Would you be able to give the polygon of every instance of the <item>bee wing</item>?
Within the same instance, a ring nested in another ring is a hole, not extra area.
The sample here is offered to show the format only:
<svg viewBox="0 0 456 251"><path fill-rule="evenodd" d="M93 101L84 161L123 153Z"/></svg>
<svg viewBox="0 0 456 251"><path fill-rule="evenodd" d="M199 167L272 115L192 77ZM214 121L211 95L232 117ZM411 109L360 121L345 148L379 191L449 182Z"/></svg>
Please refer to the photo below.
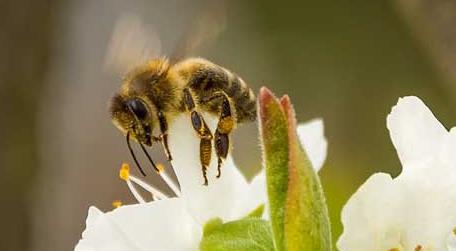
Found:
<svg viewBox="0 0 456 251"><path fill-rule="evenodd" d="M202 45L215 39L219 34L225 30L226 26L226 9L223 1L216 1L204 8L194 21L190 25L179 41L170 58L173 63L183 58L187 57L198 48Z"/></svg>
<svg viewBox="0 0 456 251"><path fill-rule="evenodd" d="M160 56L162 48L161 41L156 29L150 25L145 25L137 14L125 13L118 18L115 24L107 50L105 58L105 69L111 72L122 74L129 70L130 68L153 58Z"/></svg>

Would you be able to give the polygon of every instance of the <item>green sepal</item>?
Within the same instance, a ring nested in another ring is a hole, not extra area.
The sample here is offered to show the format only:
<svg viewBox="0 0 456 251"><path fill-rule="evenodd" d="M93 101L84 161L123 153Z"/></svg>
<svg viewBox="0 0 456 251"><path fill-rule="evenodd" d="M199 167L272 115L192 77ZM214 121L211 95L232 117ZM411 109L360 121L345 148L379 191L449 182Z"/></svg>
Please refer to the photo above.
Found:
<svg viewBox="0 0 456 251"><path fill-rule="evenodd" d="M318 177L297 137L295 116L293 108L288 97L283 97L280 101L268 90L264 88L260 91L259 104L260 129L266 173L267 189L271 223L276 251L310 250L315 251L331 251L331 240L330 225L327 208L322 188Z"/></svg>
<svg viewBox="0 0 456 251"><path fill-rule="evenodd" d="M285 250L284 235L285 205L287 189L288 169L288 154L289 150L287 121L280 105L276 99L270 92L266 92L261 90L259 100L259 113L261 141L263 156L263 160L265 164L266 172L266 178L271 224L276 250L279 251Z"/></svg>
<svg viewBox="0 0 456 251"><path fill-rule="evenodd" d="M232 250L241 251L274 251L271 230L268 222L258 217L248 217L240 220L228 222L223 224L221 220L218 218L211 220L205 225L203 237L200 243L200 251L228 251Z"/></svg>

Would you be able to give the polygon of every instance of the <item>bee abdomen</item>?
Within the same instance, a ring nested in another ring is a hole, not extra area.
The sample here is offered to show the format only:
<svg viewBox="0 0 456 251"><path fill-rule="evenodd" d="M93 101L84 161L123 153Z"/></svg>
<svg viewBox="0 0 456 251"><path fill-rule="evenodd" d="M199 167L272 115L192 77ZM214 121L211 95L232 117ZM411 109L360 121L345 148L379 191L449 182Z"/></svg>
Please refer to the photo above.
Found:
<svg viewBox="0 0 456 251"><path fill-rule="evenodd" d="M189 84L192 89L199 92L199 96L208 99L216 92L221 90L230 98L235 109L237 122L241 123L245 121L252 121L256 119L256 102L254 93L245 83L241 78L225 69L217 66L205 67L200 69L193 74L190 80Z"/></svg>
<svg viewBox="0 0 456 251"><path fill-rule="evenodd" d="M247 121L252 121L256 119L257 112L256 111L256 101L255 96L253 92L245 83L241 78L236 75L230 74L228 83L224 89L225 93L234 101L234 105L236 109L236 113L238 122Z"/></svg>

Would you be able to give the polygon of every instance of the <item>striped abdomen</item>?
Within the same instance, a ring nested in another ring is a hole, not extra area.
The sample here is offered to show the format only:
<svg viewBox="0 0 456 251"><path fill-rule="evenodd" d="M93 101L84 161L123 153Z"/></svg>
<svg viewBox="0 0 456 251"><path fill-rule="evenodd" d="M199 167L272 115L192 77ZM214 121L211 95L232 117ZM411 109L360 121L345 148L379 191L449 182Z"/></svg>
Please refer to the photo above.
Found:
<svg viewBox="0 0 456 251"><path fill-rule="evenodd" d="M252 121L256 119L256 102L254 93L244 82L240 77L219 66L204 60L198 59L198 67L195 67L189 77L188 85L197 97L200 106L212 112L218 113L220 109L220 102L210 98L215 96L218 92L223 91L230 99L235 110L236 118L237 122L240 123L247 121Z"/></svg>

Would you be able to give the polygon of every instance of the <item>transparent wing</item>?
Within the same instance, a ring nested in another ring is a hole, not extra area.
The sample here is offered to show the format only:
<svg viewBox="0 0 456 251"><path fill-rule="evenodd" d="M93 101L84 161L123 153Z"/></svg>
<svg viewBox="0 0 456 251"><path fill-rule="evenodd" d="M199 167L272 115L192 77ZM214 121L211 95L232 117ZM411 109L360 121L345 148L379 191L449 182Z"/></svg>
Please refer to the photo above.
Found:
<svg viewBox="0 0 456 251"><path fill-rule="evenodd" d="M190 25L179 41L173 53L170 57L171 61L177 61L188 56L198 48L216 39L220 33L224 31L226 27L226 23L227 19L226 14L226 9L223 1L216 1L202 9L195 19Z"/></svg>
<svg viewBox="0 0 456 251"><path fill-rule="evenodd" d="M144 23L139 15L132 13L124 13L116 21L107 50L105 58L105 69L110 72L116 74L123 74L132 68L150 59L162 56L162 42L156 28L149 24ZM214 40L226 27L226 8L222 1L217 1L217 3L210 4L203 8L193 21L189 23L188 27L177 43L177 45L170 57L171 61L175 62L188 56L198 48Z"/></svg>
<svg viewBox="0 0 456 251"><path fill-rule="evenodd" d="M115 24L107 50L105 58L105 69L110 72L118 74L123 74L131 68L148 60L157 57L161 55L162 46L161 41L156 29L151 25L145 25L142 21L139 15L129 13L125 13L118 18Z"/></svg>

